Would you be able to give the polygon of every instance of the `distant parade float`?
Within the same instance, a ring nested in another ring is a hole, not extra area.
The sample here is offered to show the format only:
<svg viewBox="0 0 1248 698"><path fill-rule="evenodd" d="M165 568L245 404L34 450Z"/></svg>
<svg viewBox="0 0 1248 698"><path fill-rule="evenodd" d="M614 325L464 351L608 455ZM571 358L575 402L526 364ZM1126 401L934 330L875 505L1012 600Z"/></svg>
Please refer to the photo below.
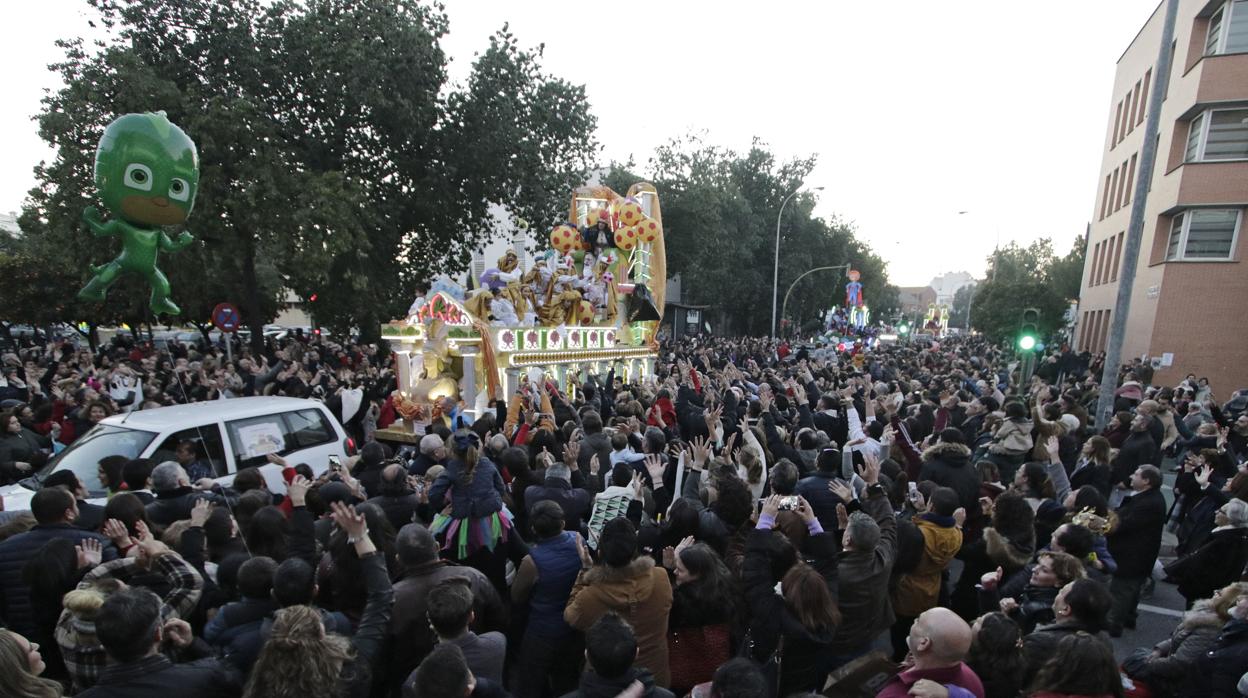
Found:
<svg viewBox="0 0 1248 698"><path fill-rule="evenodd" d="M637 183L623 196L606 187L580 187L572 195L568 222L555 226L549 233L550 249L523 270L517 252L509 251L479 277L480 288L470 291L450 282L435 283L426 295L415 300L405 318L382 325L382 335L391 342L397 356L399 387L391 398L402 421L376 433L379 439L413 443L431 422L461 415L473 420L485 411L491 399L502 395L512 407L518 393L541 412L547 412L540 388L570 392L587 373L603 376L612 368L626 381L652 377L658 353L657 331L665 296L666 263L661 212L657 190L648 183Z"/></svg>
<svg viewBox="0 0 1248 698"><path fill-rule="evenodd" d="M848 324L857 329L862 330L869 324L869 309L864 301L859 271L851 269L846 273L850 281L845 285L846 295L846 305Z"/></svg>

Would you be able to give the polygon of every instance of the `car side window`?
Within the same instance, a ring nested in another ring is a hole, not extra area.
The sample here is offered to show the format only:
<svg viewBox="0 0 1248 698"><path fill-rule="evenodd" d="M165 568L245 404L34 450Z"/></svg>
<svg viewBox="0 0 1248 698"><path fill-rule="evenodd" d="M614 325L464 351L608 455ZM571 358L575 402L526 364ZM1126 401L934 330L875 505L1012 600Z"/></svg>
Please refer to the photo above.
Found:
<svg viewBox="0 0 1248 698"><path fill-rule="evenodd" d="M280 413L230 421L226 425L237 468L240 470L247 467L263 465L267 462L266 456L270 454L283 454L295 448L293 440L288 439L285 421Z"/></svg>
<svg viewBox="0 0 1248 698"><path fill-rule="evenodd" d="M219 427L215 422L173 433L163 441L150 457L157 463L168 461L182 462L177 459L177 450L180 443L189 442L194 451L194 459L184 465L192 482L202 478L214 478L224 476L228 471Z"/></svg>
<svg viewBox="0 0 1248 698"><path fill-rule="evenodd" d="M309 409L286 413L285 417L289 428L287 432L287 445L292 449L300 449L320 445L334 440L335 434L332 428L326 421L324 413L315 409Z"/></svg>

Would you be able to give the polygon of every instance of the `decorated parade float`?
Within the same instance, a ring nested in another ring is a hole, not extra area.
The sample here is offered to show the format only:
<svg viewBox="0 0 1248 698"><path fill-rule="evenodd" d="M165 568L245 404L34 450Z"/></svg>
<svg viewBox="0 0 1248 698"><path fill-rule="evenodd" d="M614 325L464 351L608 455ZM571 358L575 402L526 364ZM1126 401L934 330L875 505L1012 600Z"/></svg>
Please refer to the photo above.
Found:
<svg viewBox="0 0 1248 698"><path fill-rule="evenodd" d="M931 303L928 308L925 315L923 327L925 331L932 333L936 337L942 337L948 334L948 329L949 317L951 310L949 305L944 303Z"/></svg>
<svg viewBox="0 0 1248 698"><path fill-rule="evenodd" d="M519 255L510 250L479 277L479 287L468 291L454 283L437 283L412 305L406 317L383 325L382 332L396 354L400 385L392 399L401 420L376 434L379 439L413 443L432 420L449 417L448 410L475 419L497 394L509 398L540 380L569 393L575 390L576 379L590 374L605 375L611 367L625 379L646 378L654 372L658 345L656 335L664 301L666 270L661 211L655 187L639 182L623 196L603 186L577 188L571 199L568 221L550 231L550 249L537 256L529 269L520 268Z"/></svg>

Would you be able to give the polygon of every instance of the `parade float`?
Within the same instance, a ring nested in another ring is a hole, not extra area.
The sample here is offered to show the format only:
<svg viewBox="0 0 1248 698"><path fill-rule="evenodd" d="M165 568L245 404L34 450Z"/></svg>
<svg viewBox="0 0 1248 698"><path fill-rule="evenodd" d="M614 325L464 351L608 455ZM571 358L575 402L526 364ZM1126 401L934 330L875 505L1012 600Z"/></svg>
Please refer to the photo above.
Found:
<svg viewBox="0 0 1248 698"><path fill-rule="evenodd" d="M936 337L944 337L948 332L948 328L949 316L951 311L949 304L940 303L942 304L932 303L929 306L925 315L923 327L925 331L929 332Z"/></svg>
<svg viewBox="0 0 1248 698"><path fill-rule="evenodd" d="M508 399L539 381L572 395L577 381L592 373L603 376L612 368L625 380L644 379L653 374L658 353L657 331L665 294L666 265L661 213L657 192L651 184L638 183L623 196L604 186L582 187L573 192L567 221L549 232L549 249L535 258L530 268L522 270L517 252L509 251L477 279L477 288L470 290L451 282L436 283L412 305L406 317L383 325L382 334L397 355L398 389L391 399L401 420L376 434L379 439L413 443L433 420L449 418L448 410L475 420L498 394Z"/></svg>

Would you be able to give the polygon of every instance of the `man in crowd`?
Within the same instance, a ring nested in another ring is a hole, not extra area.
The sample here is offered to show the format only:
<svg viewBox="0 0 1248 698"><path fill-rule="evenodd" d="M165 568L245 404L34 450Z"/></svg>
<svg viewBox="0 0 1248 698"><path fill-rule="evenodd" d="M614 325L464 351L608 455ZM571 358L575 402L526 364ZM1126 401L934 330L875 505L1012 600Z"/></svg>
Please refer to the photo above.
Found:
<svg viewBox="0 0 1248 698"><path fill-rule="evenodd" d="M1108 534L1109 550L1118 566L1109 588L1113 596L1109 632L1116 637L1121 635L1123 628L1135 629L1140 594L1152 572L1160 550L1167 509L1161 489L1162 479L1159 469L1152 465L1140 465L1130 476L1131 495L1126 497L1117 511L1118 525Z"/></svg>

